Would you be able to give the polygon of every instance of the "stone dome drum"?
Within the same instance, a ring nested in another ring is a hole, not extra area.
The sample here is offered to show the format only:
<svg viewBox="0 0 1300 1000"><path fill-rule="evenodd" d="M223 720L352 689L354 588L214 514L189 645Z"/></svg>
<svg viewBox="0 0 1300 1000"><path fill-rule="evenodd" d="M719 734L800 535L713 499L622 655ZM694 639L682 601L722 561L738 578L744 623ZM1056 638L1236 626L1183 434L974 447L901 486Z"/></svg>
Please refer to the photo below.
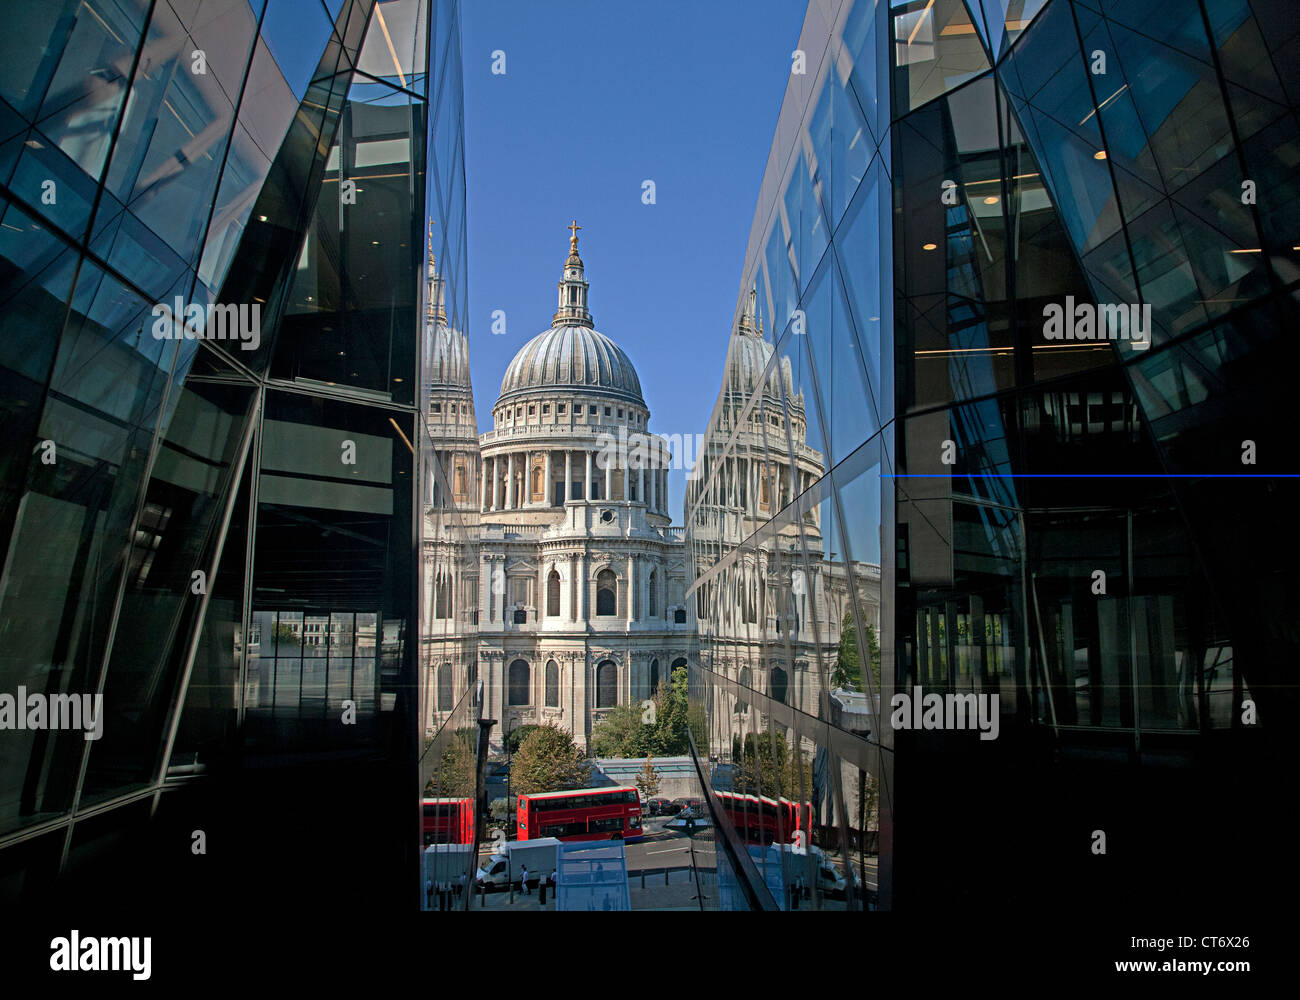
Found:
<svg viewBox="0 0 1300 1000"><path fill-rule="evenodd" d="M554 326L531 339L516 355L506 370L502 383L499 403L541 390L573 390L621 400L645 407L638 375L629 358L613 340L589 326L564 325Z"/></svg>

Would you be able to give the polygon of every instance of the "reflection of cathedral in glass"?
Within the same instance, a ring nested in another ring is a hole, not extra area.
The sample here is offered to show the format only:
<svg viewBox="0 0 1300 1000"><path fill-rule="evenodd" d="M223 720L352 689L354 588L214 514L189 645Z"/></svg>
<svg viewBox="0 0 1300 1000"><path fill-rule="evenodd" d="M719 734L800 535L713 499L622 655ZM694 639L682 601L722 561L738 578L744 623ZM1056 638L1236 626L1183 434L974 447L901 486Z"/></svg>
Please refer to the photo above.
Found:
<svg viewBox="0 0 1300 1000"><path fill-rule="evenodd" d="M820 506L807 506L797 519L780 520L760 535L763 545L743 545L825 475L824 454L808 444L807 398L794 384L792 361L786 354L775 359L771 343L764 339L756 292L752 289L730 340L724 384L702 473L716 481L706 500L697 502L693 536L698 573L725 562L721 571L695 593L702 663L779 702L814 713L824 690L836 704L857 705L861 697L860 679L835 675L834 666L844 629L853 619L849 574L823 538ZM856 602L865 623L879 632L879 564L855 564ZM734 707L737 714L755 711L742 701Z"/></svg>
<svg viewBox="0 0 1300 1000"><path fill-rule="evenodd" d="M685 661L690 623L686 608L682 529L672 527L667 505L668 452L662 439L648 432L650 416L635 369L623 349L593 327L575 222L552 325L522 347L505 371L490 430L477 434L470 383L466 337L448 326L439 306L439 277L430 269L427 421L438 444L428 463L424 572L426 728L431 736L467 689L483 680L483 716L498 719L492 742L522 725L554 722L573 732L580 745L613 707L648 698Z"/></svg>

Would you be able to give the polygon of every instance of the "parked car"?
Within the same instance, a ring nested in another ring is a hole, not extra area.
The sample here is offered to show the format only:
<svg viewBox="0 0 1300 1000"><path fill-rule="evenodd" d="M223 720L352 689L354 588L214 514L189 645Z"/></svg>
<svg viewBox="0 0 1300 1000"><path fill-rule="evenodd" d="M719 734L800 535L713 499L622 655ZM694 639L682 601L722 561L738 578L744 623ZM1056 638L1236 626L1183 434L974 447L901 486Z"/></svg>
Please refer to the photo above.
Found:
<svg viewBox="0 0 1300 1000"><path fill-rule="evenodd" d="M692 816L698 819L705 815L705 805L702 799L694 797L681 797L673 800L673 805L677 806L675 813L683 812L689 809Z"/></svg>
<svg viewBox="0 0 1300 1000"><path fill-rule="evenodd" d="M672 801L664 797L653 797L646 801L646 810L647 814L653 816L672 815L681 810L680 807L675 805Z"/></svg>

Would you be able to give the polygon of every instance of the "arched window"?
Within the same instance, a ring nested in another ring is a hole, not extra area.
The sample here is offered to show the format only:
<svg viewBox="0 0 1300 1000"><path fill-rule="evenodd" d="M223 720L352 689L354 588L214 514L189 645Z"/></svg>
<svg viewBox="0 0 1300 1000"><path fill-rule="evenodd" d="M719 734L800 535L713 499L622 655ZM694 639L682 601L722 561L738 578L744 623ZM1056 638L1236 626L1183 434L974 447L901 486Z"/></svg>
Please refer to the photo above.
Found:
<svg viewBox="0 0 1300 1000"><path fill-rule="evenodd" d="M650 668L650 693L652 697L657 692L659 685L659 661L653 658Z"/></svg>
<svg viewBox="0 0 1300 1000"><path fill-rule="evenodd" d="M597 587L596 612L597 616L614 616L616 612L616 576L610 569L602 569L597 577Z"/></svg>
<svg viewBox="0 0 1300 1000"><path fill-rule="evenodd" d="M450 664L444 663L438 668L437 681L437 710L444 712L449 711L454 707L452 701L452 669Z"/></svg>
<svg viewBox="0 0 1300 1000"><path fill-rule="evenodd" d="M597 708L615 707L617 703L618 682L617 669L616 665L610 661L602 661L597 668Z"/></svg>
<svg viewBox="0 0 1300 1000"><path fill-rule="evenodd" d="M788 690L788 674L782 667L772 667L770 677L770 697L785 704Z"/></svg>
<svg viewBox="0 0 1300 1000"><path fill-rule="evenodd" d="M551 616L560 616L560 594L561 590L560 577L557 571L553 569L548 575L547 582L547 608L546 615Z"/></svg>
<svg viewBox="0 0 1300 1000"><path fill-rule="evenodd" d="M648 582L648 617L657 617L657 571L652 569Z"/></svg>
<svg viewBox="0 0 1300 1000"><path fill-rule="evenodd" d="M531 490L532 498L537 499L542 498L542 488L543 470L541 466L535 466L532 471Z"/></svg>
<svg viewBox="0 0 1300 1000"><path fill-rule="evenodd" d="M559 707L559 668L554 660L548 660L545 669L545 706L550 707Z"/></svg>
<svg viewBox="0 0 1300 1000"><path fill-rule="evenodd" d="M439 619L447 619L451 617L451 576L444 570L440 570L435 583L435 605L434 618Z"/></svg>
<svg viewBox="0 0 1300 1000"><path fill-rule="evenodd" d="M508 706L521 706L530 704L530 668L527 662L521 659L516 659L510 665L508 675Z"/></svg>

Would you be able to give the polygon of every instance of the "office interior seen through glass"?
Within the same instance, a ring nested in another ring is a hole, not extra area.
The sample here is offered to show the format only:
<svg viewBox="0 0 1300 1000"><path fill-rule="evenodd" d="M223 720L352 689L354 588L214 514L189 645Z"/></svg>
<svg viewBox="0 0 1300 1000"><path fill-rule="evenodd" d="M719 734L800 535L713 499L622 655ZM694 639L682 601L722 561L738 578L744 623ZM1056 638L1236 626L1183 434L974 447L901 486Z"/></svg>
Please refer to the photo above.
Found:
<svg viewBox="0 0 1300 1000"><path fill-rule="evenodd" d="M940 912L1113 906L1137 887L1170 906L1231 905L1243 888L1211 862L1267 856L1270 887L1299 886L1280 773L1296 759L1296 498L1285 380L1296 368L1298 23L1274 0L812 0L806 8L747 240L718 394L680 513L667 502L672 449L655 436L634 358L654 349L598 330L578 220L556 219L557 303L504 369L488 428L479 430L470 382L460 5L455 0L58 0L15 5L0 46L0 360L7 433L0 443L0 901L133 898L184 909L241 885L334 912L548 908ZM551 811L556 837L535 837L517 821L533 795L586 790ZM638 457L607 444L641 438L656 444ZM366 877L335 880L341 855Z"/></svg>

